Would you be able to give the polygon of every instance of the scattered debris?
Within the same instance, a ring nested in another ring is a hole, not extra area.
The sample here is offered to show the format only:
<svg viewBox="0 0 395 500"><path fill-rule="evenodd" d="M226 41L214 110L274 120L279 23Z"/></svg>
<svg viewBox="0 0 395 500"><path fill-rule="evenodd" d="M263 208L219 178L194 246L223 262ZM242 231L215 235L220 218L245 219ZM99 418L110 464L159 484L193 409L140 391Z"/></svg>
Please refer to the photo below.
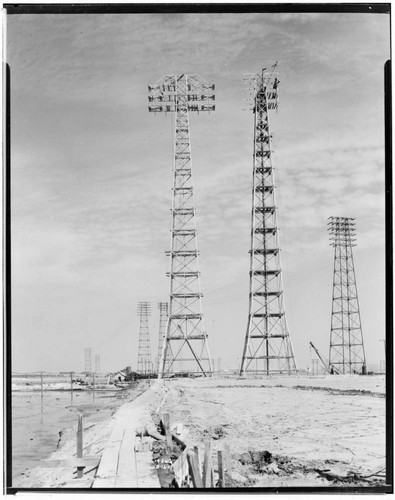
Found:
<svg viewBox="0 0 395 500"><path fill-rule="evenodd" d="M224 425L219 425L211 427L208 428L210 429L205 429L203 432L205 438L210 438L216 440L218 440L222 438L226 435L226 430L223 428L228 426L228 424L222 424Z"/></svg>
<svg viewBox="0 0 395 500"><path fill-rule="evenodd" d="M160 483L162 488L177 488L178 485L175 479L175 473L174 475L173 465L182 453L181 445L174 444L171 452L166 451L166 441L154 441L152 444L152 459L156 469Z"/></svg>
<svg viewBox="0 0 395 500"><path fill-rule="evenodd" d="M294 389L312 391L322 391L327 392L333 395L359 396L366 396L384 398L386 397L385 394L361 389L337 389L329 387L305 386L299 385L291 387Z"/></svg>
<svg viewBox="0 0 395 500"><path fill-rule="evenodd" d="M58 434L59 434L59 438L57 444L57 449L59 449L61 442L63 434L63 432L61 429Z"/></svg>
<svg viewBox="0 0 395 500"><path fill-rule="evenodd" d="M238 459L242 465L253 465L254 469L259 472L267 471L267 464L272 464L273 460L272 454L268 451L249 451L242 454Z"/></svg>

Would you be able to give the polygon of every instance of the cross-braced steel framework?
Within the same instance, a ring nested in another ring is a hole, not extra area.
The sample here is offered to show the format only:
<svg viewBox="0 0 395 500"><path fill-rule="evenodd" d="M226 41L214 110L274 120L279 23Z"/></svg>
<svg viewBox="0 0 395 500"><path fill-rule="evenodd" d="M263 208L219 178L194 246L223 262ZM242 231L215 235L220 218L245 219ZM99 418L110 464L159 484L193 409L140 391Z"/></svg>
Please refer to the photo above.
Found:
<svg viewBox="0 0 395 500"><path fill-rule="evenodd" d="M334 266L333 285L329 365L332 373L365 373L366 367L366 362L361 323L352 247L356 246L355 219L346 217L329 217L328 230L330 237L330 245L334 247Z"/></svg>
<svg viewBox="0 0 395 500"><path fill-rule="evenodd" d="M171 246L170 254L170 290L169 315L158 377L160 378L179 372L201 371L205 376L212 374L212 369L205 326L201 306L200 275L199 271L194 201L193 196L192 169L189 126L189 112L215 111L215 85L207 82L197 75L182 75L163 76L156 84L148 86L148 108L150 112L174 112L176 117L175 122L175 136L172 211Z"/></svg>
<svg viewBox="0 0 395 500"><path fill-rule="evenodd" d="M101 372L100 359L100 355L96 354L95 357L95 371L96 373L100 373Z"/></svg>
<svg viewBox="0 0 395 500"><path fill-rule="evenodd" d="M84 349L85 355L85 372L87 373L91 373L92 371L92 348L89 347Z"/></svg>
<svg viewBox="0 0 395 500"><path fill-rule="evenodd" d="M166 329L168 317L168 302L158 302L159 316L159 329L158 352L158 356L157 371L159 372L163 349L165 336L166 334Z"/></svg>
<svg viewBox="0 0 395 500"><path fill-rule="evenodd" d="M151 313L151 306L149 302L138 302L137 307L137 312L140 319L139 337L138 356L138 363L137 372L141 374L146 374L152 372L151 355L150 343L149 324L149 317Z"/></svg>
<svg viewBox="0 0 395 500"><path fill-rule="evenodd" d="M254 114L254 138L253 173L250 264L249 313L240 373L272 374L277 373L291 373L297 370L285 314L277 220L277 209L275 199L275 187L272 163L271 135L269 128L269 110L278 109L278 95L277 90L279 82L275 63L268 72L266 68L259 73L245 75L244 85L248 105Z"/></svg>

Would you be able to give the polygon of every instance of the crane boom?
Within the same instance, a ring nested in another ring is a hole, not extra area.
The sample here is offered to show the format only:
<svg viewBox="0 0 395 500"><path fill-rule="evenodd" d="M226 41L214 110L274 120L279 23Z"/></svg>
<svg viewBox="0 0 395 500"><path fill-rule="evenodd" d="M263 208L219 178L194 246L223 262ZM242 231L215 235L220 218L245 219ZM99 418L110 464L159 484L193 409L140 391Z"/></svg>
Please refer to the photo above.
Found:
<svg viewBox="0 0 395 500"><path fill-rule="evenodd" d="M312 348L313 348L316 353L322 364L322 365L327 372L330 373L330 371L327 365L324 361L319 353L318 349L314 346L314 345L310 340L310 344Z"/></svg>

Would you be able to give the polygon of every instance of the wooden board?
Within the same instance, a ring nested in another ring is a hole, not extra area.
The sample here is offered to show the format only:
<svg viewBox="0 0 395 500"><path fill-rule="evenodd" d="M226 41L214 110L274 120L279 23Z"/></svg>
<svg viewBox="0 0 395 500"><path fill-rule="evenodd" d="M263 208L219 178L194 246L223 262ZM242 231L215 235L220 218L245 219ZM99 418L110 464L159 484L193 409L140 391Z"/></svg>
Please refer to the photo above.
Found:
<svg viewBox="0 0 395 500"><path fill-rule="evenodd" d="M213 472L212 449L212 441L207 441L205 447L204 459L203 468L203 488L211 488L214 486L213 481Z"/></svg>
<svg viewBox="0 0 395 500"><path fill-rule="evenodd" d="M102 478L111 477L115 477L117 473L118 461L119 454L120 452L120 448L125 430L124 428L118 428L115 428L109 440L106 447L103 452L102 458L96 476Z"/></svg>
<svg viewBox="0 0 395 500"><path fill-rule="evenodd" d="M92 488L103 488L110 489L115 488L116 477L112 477L100 478L95 478L93 484L92 483Z"/></svg>
<svg viewBox="0 0 395 500"><path fill-rule="evenodd" d="M186 455L187 451L185 449L183 452L173 464L173 469L175 477L176 480L178 485L181 486L181 485L188 475L189 471L189 469Z"/></svg>
<svg viewBox="0 0 395 500"><path fill-rule="evenodd" d="M133 401L125 405L118 411L116 419L113 424L113 430L105 449L94 481L93 488L160 488L160 483L152 459L152 452L135 452L136 431L142 427L150 427L155 433L155 429L150 415L149 406L152 396L152 390L148 390Z"/></svg>
<svg viewBox="0 0 395 500"><path fill-rule="evenodd" d="M67 483L66 482L65 488L91 488L92 486L93 480L92 478L88 479L84 478L82 479L78 479L76 478L71 481Z"/></svg>
<svg viewBox="0 0 395 500"><path fill-rule="evenodd" d="M135 446L135 433L130 430L132 429L126 429L120 449L118 463L115 485L117 487L124 487L137 488L137 475Z"/></svg>
<svg viewBox="0 0 395 500"><path fill-rule="evenodd" d="M192 479L193 485L196 488L203 488L203 484L202 479L200 473L198 461L196 455L193 451L188 450L187 453L187 457L189 468L189 473Z"/></svg>
<svg viewBox="0 0 395 500"><path fill-rule="evenodd" d="M224 488L225 486L225 477L223 459L223 455L221 450L218 450L217 455L218 453L218 466L219 482L219 486L220 488Z"/></svg>
<svg viewBox="0 0 395 500"><path fill-rule="evenodd" d="M137 480L138 488L161 488L158 476L152 460L152 454L151 450L146 452L142 452L136 453L137 476Z"/></svg>
<svg viewBox="0 0 395 500"><path fill-rule="evenodd" d="M68 459L56 459L52 460L50 459L41 461L42 467L54 467L71 468L75 468L79 466L83 466L91 468L98 466L100 461L100 457L90 458L75 458Z"/></svg>

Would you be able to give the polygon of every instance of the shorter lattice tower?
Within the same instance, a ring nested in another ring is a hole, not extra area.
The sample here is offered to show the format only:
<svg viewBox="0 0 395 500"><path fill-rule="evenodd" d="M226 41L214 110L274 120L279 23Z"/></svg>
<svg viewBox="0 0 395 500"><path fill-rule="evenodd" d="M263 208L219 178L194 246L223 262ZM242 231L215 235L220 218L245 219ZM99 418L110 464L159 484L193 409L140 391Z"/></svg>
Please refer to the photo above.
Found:
<svg viewBox="0 0 395 500"><path fill-rule="evenodd" d="M101 355L97 354L95 356L95 373L100 373L101 371L100 360L100 356Z"/></svg>
<svg viewBox="0 0 395 500"><path fill-rule="evenodd" d="M159 327L158 350L158 354L157 371L159 372L163 349L165 336L166 336L166 330L168 318L168 302L158 302L159 315Z"/></svg>
<svg viewBox="0 0 395 500"><path fill-rule="evenodd" d="M151 313L151 307L150 303L146 302L139 302L137 306L137 312L140 319L139 337L138 356L138 361L137 372L141 374L146 374L152 371L151 359L150 339L149 328L149 317Z"/></svg>
<svg viewBox="0 0 395 500"><path fill-rule="evenodd" d="M328 230L330 237L330 245L334 247L334 266L333 285L329 364L331 373L366 373L366 362L361 323L352 247L356 246L355 219L346 217L329 217Z"/></svg>
<svg viewBox="0 0 395 500"><path fill-rule="evenodd" d="M279 373L296 373L296 365L285 313L277 218L274 172L272 161L271 134L269 127L269 110L276 110L278 106L278 86L279 82L275 64L268 72L266 68L259 73L247 74L244 81L248 106L254 115L254 136L251 232L249 305L249 313L241 366L240 374L249 373L269 375Z"/></svg>
<svg viewBox="0 0 395 500"><path fill-rule="evenodd" d="M91 373L92 371L92 350L90 347L84 349L85 355L85 372L87 373Z"/></svg>

